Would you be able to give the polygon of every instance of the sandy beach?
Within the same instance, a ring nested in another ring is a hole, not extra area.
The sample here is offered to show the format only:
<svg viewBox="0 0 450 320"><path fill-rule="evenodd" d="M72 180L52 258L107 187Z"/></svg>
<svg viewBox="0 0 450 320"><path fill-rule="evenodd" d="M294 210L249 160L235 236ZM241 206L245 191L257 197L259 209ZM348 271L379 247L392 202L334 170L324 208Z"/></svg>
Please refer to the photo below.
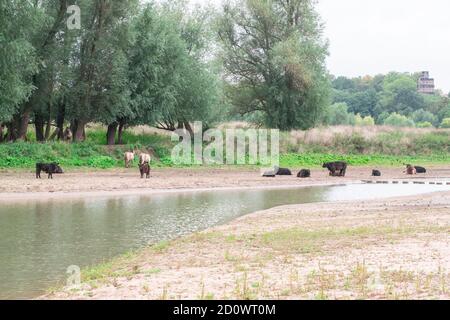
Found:
<svg viewBox="0 0 450 320"><path fill-rule="evenodd" d="M361 299L450 299L450 191L417 196L367 201L293 205L274 208L242 217L227 224L169 242L164 242L115 259L109 263L83 271L83 284L79 287L56 290L41 298L48 299ZM132 169L88 173L78 172L58 176L52 181L35 181L29 172L1 173L3 183L0 198L4 199L29 191L42 195L71 195L87 192L119 192L125 190L136 192L148 192L160 190L189 190L200 188L252 187L347 183L370 179L370 168L350 168L347 178L331 178L322 170L313 170L313 178L301 180L293 177L261 178L255 170L218 169L188 170L182 169L154 170L151 180L140 180ZM434 167L427 174L413 178L428 181L439 179L450 181L450 167ZM387 168L379 179L389 180L412 179L404 175L400 169Z"/></svg>
<svg viewBox="0 0 450 320"><path fill-rule="evenodd" d="M262 178L258 169L220 168L160 169L152 170L151 179L140 179L138 168L102 170L104 171L71 170L61 175L54 175L54 180L48 180L43 174L43 179L37 180L33 171L0 171L0 200L39 199L65 197L112 194L117 195L135 193L150 193L154 191L205 189L218 188L292 186L304 186L358 182L362 180L389 180L446 179L450 182L450 167L430 167L425 175L406 176L401 168L382 168L382 177L371 177L372 168L358 167L353 167L348 170L346 178L330 177L325 169L318 169L312 170L312 178L299 179L294 176L281 176L274 178ZM295 175L300 169L296 169L292 171Z"/></svg>

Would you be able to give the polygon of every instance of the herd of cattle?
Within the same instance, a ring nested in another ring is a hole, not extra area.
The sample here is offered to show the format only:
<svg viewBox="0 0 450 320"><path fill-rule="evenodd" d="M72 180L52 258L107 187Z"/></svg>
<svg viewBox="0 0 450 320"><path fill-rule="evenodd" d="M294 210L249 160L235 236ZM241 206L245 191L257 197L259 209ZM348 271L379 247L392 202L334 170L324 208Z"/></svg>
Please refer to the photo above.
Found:
<svg viewBox="0 0 450 320"><path fill-rule="evenodd" d="M341 161L332 162L324 163L322 167L328 169L330 176L337 177L345 177L348 165L346 162ZM292 175L292 170L285 168L274 167L274 169L266 171L261 175L264 177L271 177L287 175ZM420 173L425 173L428 171L423 167L417 166L413 166L409 164L406 167L406 171L403 172L409 175L414 175ZM311 178L311 170L307 169L303 169L298 172L297 177L300 178ZM372 172L372 176L378 177L382 175L380 170L373 169Z"/></svg>
<svg viewBox="0 0 450 320"><path fill-rule="evenodd" d="M53 179L53 174L63 174L64 172L58 163L36 163L36 178L41 180L41 172L44 172L48 174L48 179ZM345 177L348 165L345 161L337 161L333 162L324 163L322 167L328 169L330 176L337 177ZM151 168L150 169L151 155L144 153L139 153L139 169L141 178L150 178L150 174ZM264 177L287 176L292 176L292 171L286 168L274 167L273 170L266 171L261 175ZM404 172L408 175L413 175L419 173L426 173L426 169L424 167L414 166L408 164ZM129 168L131 163L133 162L136 156L136 152L126 152L124 155L125 167ZM298 172L297 177L300 178L311 178L311 170L307 169L303 169ZM378 170L372 170L372 176L381 176L381 172Z"/></svg>

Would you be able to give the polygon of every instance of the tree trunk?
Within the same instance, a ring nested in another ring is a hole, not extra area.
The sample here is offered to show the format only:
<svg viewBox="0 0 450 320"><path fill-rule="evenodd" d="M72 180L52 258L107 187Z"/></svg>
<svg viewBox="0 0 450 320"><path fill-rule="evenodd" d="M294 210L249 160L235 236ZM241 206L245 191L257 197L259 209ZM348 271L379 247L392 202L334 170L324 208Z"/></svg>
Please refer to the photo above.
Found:
<svg viewBox="0 0 450 320"><path fill-rule="evenodd" d="M35 126L36 140L39 142L43 142L45 141L44 134L44 120L42 114L39 112L35 112L34 121Z"/></svg>
<svg viewBox="0 0 450 320"><path fill-rule="evenodd" d="M78 120L77 122L76 120L76 130L74 134L74 142L81 142L85 140L85 126L86 122Z"/></svg>
<svg viewBox="0 0 450 320"><path fill-rule="evenodd" d="M73 134L73 141L75 141L75 136L74 134L77 130L78 125L78 121L75 119L76 120L72 120L70 126L70 128Z"/></svg>
<svg viewBox="0 0 450 320"><path fill-rule="evenodd" d="M16 122L12 121L7 124L8 133L7 131L7 136L6 140L10 142L13 141L15 141L17 136L16 133L15 127L15 123Z"/></svg>
<svg viewBox="0 0 450 320"><path fill-rule="evenodd" d="M194 137L194 132L189 122L187 120L186 122L185 120L184 125L186 129L191 135L191 137Z"/></svg>
<svg viewBox="0 0 450 320"><path fill-rule="evenodd" d="M51 119L48 119L48 120L46 124L45 133L45 137L44 137L46 141L48 141L50 137L51 129Z"/></svg>
<svg viewBox="0 0 450 320"><path fill-rule="evenodd" d="M0 143L2 143L4 139L3 132L4 126L1 122L0 125Z"/></svg>
<svg viewBox="0 0 450 320"><path fill-rule="evenodd" d="M45 130L45 140L47 141L49 139L51 130L51 120L52 122L51 113L51 105L49 102L48 107L48 115L47 122Z"/></svg>
<svg viewBox="0 0 450 320"><path fill-rule="evenodd" d="M125 125L124 122L121 121L119 124L118 133L118 144L121 145L123 144L123 134Z"/></svg>
<svg viewBox="0 0 450 320"><path fill-rule="evenodd" d="M53 141L58 137L60 133L60 129L58 128L56 128L52 135L46 140L51 141Z"/></svg>
<svg viewBox="0 0 450 320"><path fill-rule="evenodd" d="M58 111L56 119L56 125L58 129L58 140L62 140L63 138L64 127L65 115L65 107L64 103L61 103L58 108Z"/></svg>
<svg viewBox="0 0 450 320"><path fill-rule="evenodd" d="M108 125L107 134L107 145L115 145L115 139L118 126L118 124L117 122L111 123L113 124Z"/></svg>
<svg viewBox="0 0 450 320"><path fill-rule="evenodd" d="M23 113L21 117L20 116L18 132L16 139L17 140L26 140L26 137L28 129L29 122L30 120L31 110L27 108Z"/></svg>

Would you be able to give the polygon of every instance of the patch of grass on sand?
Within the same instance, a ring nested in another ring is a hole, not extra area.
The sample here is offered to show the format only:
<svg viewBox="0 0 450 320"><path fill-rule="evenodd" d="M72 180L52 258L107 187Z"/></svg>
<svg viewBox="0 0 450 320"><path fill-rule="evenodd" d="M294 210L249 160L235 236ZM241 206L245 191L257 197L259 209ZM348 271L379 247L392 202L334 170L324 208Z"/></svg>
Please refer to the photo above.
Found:
<svg viewBox="0 0 450 320"><path fill-rule="evenodd" d="M276 251L302 253L315 253L320 252L322 245L327 241L331 240L338 241L344 246L346 243L353 244L355 239L370 237L393 237L416 233L421 231L430 232L445 232L445 228L439 227L427 227L423 228L419 227L409 226L388 227L384 226L361 226L363 227L334 229L329 228L316 230L308 230L300 228L282 229L264 233L260 235L258 241L260 246L268 247Z"/></svg>

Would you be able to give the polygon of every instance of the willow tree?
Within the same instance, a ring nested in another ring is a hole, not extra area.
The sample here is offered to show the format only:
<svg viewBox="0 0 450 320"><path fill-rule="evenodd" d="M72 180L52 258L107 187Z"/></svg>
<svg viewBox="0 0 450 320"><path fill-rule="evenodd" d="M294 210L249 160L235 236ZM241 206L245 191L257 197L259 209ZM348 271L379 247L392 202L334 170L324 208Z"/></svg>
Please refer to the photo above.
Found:
<svg viewBox="0 0 450 320"><path fill-rule="evenodd" d="M113 123L119 114L129 105L128 78L128 62L126 56L126 50L128 46L126 33L128 24L136 9L139 1L135 0L114 1L110 0L84 0L78 2L83 13L80 33L77 42L77 46L73 51L72 63L75 76L73 90L70 101L70 112L69 116L72 120L72 127L75 141L82 141L85 137L85 127L88 122L99 121L106 123Z"/></svg>
<svg viewBox="0 0 450 320"><path fill-rule="evenodd" d="M134 112L133 117L126 120L131 124L147 124L154 125L167 130L173 130L184 127L190 131L190 123L194 121L207 121L212 114L211 110L216 106L217 98L217 77L211 70L204 56L206 52L207 40L205 34L206 27L200 11L187 12L181 4L176 2L167 2L160 6L153 4L147 6L135 21L133 29L134 40L129 52L130 79L131 89L131 102Z"/></svg>
<svg viewBox="0 0 450 320"><path fill-rule="evenodd" d="M224 12L218 23L218 33L221 44L229 96L237 112L243 115L259 112L263 115L265 125L285 130L296 128L307 128L314 125L319 120L328 99L329 86L325 64L327 52L327 44L322 35L322 25L314 7L316 1L310 0L239 0L224 4Z"/></svg>
<svg viewBox="0 0 450 320"><path fill-rule="evenodd" d="M23 0L6 0L0 2L0 143L4 138L4 128L8 126L9 139L14 139L17 134L13 121L14 116L20 111L20 105L28 99L34 89L32 82L30 80L32 76L37 70L36 52L31 42L29 36L33 28L33 9L29 1Z"/></svg>

